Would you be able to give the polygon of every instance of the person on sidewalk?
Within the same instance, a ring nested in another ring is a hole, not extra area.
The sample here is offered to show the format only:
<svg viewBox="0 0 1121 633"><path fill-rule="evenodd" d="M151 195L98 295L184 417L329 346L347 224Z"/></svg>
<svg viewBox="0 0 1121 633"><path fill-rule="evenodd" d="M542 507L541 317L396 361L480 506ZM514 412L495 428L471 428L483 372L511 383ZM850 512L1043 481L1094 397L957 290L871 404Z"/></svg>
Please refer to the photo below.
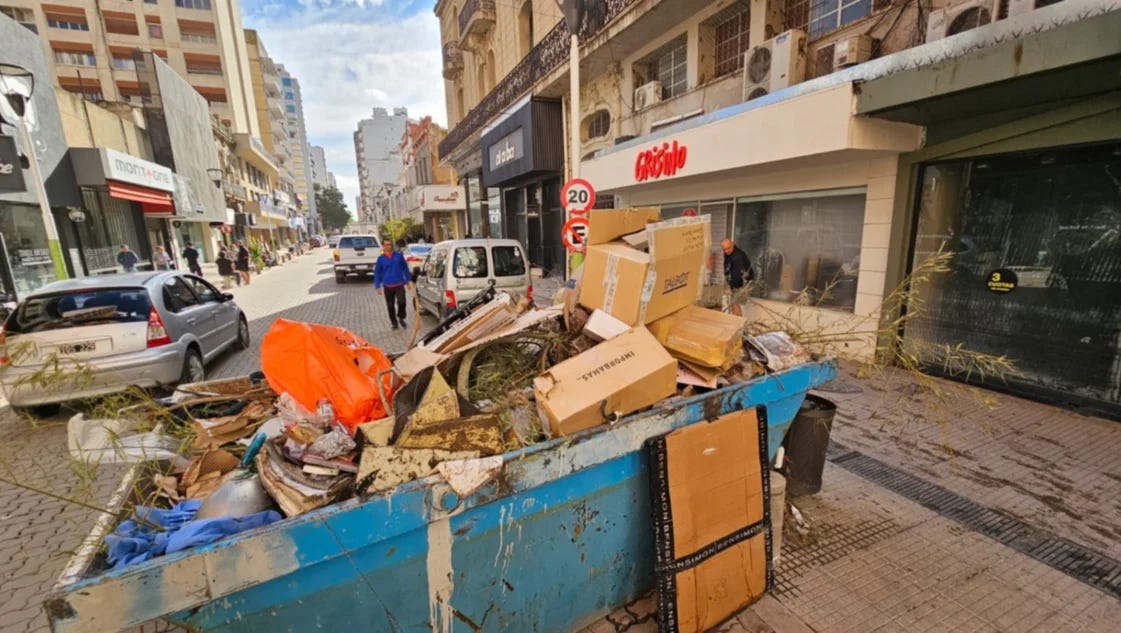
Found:
<svg viewBox="0 0 1121 633"><path fill-rule="evenodd" d="M230 289L232 286L231 280L235 277L235 272L233 263L230 258L229 253L223 248L219 253L216 261L218 272L222 280L222 290Z"/></svg>
<svg viewBox="0 0 1121 633"><path fill-rule="evenodd" d="M189 272L200 277L204 276L199 262L200 256L199 251L193 247L193 243L188 240L182 254L187 261Z"/></svg>
<svg viewBox="0 0 1121 633"><path fill-rule="evenodd" d="M159 271L166 271L170 269L170 259L163 246L156 246L153 253L152 260L156 270Z"/></svg>
<svg viewBox="0 0 1121 633"><path fill-rule="evenodd" d="M244 285L249 285L251 281L249 271L250 255L249 251L241 240L236 241L236 268L239 278Z"/></svg>
<svg viewBox="0 0 1121 633"><path fill-rule="evenodd" d="M402 253L394 249L392 241L383 239L382 252L376 262L373 276L375 288L378 294L384 294L390 321L394 330L406 326L406 287L411 287L412 280L408 265Z"/></svg>
<svg viewBox="0 0 1121 633"><path fill-rule="evenodd" d="M748 283L754 280L754 273L748 257L744 251L734 244L731 239L724 239L721 244L724 255L724 273L728 288L730 312L738 317L743 315L741 303L745 300L742 292Z"/></svg>
<svg viewBox="0 0 1121 633"><path fill-rule="evenodd" d="M116 260L125 273L131 273L136 271L136 267L139 261L139 257L133 252L129 248L127 244L122 244Z"/></svg>

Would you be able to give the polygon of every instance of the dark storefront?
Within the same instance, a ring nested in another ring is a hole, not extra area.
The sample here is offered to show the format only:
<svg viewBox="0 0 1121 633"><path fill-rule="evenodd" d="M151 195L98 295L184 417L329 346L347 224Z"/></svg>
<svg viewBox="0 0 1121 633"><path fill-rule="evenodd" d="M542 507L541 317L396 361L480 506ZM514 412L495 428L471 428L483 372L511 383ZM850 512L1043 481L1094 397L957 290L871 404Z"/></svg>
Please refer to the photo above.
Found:
<svg viewBox="0 0 1121 633"><path fill-rule="evenodd" d="M486 187L501 188L502 227L504 236L519 240L526 246L532 265L542 268L546 275L564 275L565 251L561 241L561 233L564 223L564 211L560 204L560 192L564 155L562 108L559 101L532 99L482 136L483 166L482 178Z"/></svg>
<svg viewBox="0 0 1121 633"><path fill-rule="evenodd" d="M914 268L944 247L954 253L947 273L934 275L914 289L923 305L905 331L905 339L923 357L937 364L942 350L959 345L976 352L1009 357L1016 373L1005 377L1009 389L1099 411L1116 418L1121 415L1121 142L925 164L921 167L919 211L913 251Z"/></svg>

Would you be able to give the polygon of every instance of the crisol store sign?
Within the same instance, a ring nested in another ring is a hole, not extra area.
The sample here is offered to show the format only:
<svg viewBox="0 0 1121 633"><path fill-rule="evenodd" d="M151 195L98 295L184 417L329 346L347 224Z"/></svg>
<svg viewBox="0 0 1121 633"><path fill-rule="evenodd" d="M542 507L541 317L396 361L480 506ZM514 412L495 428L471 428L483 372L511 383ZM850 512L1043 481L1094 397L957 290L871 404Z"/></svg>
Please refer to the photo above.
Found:
<svg viewBox="0 0 1121 633"><path fill-rule="evenodd" d="M687 147L675 140L671 142L665 142L648 150L639 152L635 162L635 180L639 182L675 175L677 171L685 166L687 158Z"/></svg>
<svg viewBox="0 0 1121 633"><path fill-rule="evenodd" d="M171 192L175 190L174 182L171 169L109 148L102 148L102 160L105 178L159 190Z"/></svg>

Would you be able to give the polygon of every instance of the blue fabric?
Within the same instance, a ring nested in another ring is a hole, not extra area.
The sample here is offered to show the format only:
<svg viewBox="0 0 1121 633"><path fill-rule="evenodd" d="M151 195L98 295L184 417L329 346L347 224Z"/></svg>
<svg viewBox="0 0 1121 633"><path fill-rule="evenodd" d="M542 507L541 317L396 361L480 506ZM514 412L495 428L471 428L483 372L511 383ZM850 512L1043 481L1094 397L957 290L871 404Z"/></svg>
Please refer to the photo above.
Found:
<svg viewBox="0 0 1121 633"><path fill-rule="evenodd" d="M405 285L412 280L406 259L401 252L395 251L392 256L380 255L376 261L374 273L374 284L376 288Z"/></svg>
<svg viewBox="0 0 1121 633"><path fill-rule="evenodd" d="M243 517L193 520L202 503L200 500L186 500L167 510L138 505L134 511L134 517L142 518L146 523L133 519L123 521L114 532L105 537L108 561L116 570L163 555L200 545L208 544L237 533L272 523L281 519L281 515L274 511L266 511ZM161 531L148 524L159 526Z"/></svg>

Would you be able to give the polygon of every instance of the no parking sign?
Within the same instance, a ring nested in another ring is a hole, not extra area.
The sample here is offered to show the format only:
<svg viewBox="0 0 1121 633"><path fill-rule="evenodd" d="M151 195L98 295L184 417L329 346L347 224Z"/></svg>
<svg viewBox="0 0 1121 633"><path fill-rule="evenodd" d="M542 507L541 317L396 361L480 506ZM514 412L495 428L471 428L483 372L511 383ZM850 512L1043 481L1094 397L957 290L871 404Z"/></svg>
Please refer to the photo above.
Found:
<svg viewBox="0 0 1121 633"><path fill-rule="evenodd" d="M570 252L584 252L587 232L589 224L588 220L583 217L572 217L565 225L562 231L562 241L566 249Z"/></svg>

